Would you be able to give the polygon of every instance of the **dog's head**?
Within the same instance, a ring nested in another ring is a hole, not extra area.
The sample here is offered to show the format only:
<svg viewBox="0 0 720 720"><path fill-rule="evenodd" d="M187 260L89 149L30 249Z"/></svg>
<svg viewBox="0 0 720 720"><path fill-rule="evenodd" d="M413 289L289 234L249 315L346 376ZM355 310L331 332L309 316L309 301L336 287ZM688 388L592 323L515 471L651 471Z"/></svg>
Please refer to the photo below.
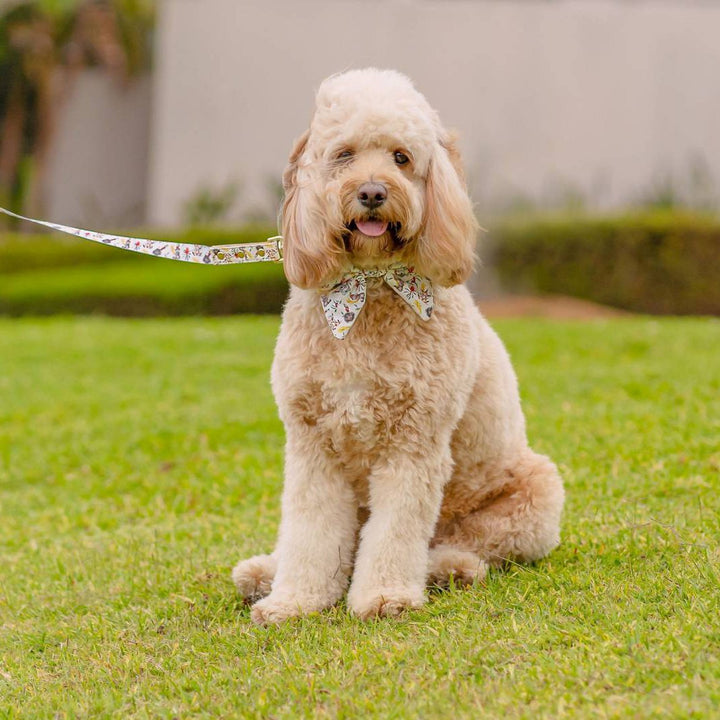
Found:
<svg viewBox="0 0 720 720"><path fill-rule="evenodd" d="M283 178L285 197L282 216L285 273L292 284L306 288L323 286L339 275L346 266L377 267L403 261L436 283L449 286L463 282L472 270L477 225L452 137L441 125L436 113L405 76L395 71L364 69L332 76L323 82L317 94L315 113L309 129L296 143Z"/></svg>

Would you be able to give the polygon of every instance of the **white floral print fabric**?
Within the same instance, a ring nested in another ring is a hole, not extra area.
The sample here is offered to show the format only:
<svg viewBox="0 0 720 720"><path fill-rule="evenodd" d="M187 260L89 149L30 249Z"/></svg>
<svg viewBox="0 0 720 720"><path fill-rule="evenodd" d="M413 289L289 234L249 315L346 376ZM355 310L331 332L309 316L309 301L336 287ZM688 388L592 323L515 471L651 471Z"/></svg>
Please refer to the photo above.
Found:
<svg viewBox="0 0 720 720"><path fill-rule="evenodd" d="M333 335L339 339L344 339L350 331L354 323L365 304L367 295L367 277L380 277L388 285L424 320L429 320L433 310L433 291L431 282L426 278L415 273L413 268L398 264L394 264L385 269L376 269L364 270L353 268L341 278L339 282L325 289L321 297L322 308Z"/></svg>
<svg viewBox="0 0 720 720"><path fill-rule="evenodd" d="M0 208L0 211L7 215L48 227L57 231L123 249L173 260L215 265L281 260L281 237L270 238L267 242L211 246L171 242L106 234L25 217Z"/></svg>

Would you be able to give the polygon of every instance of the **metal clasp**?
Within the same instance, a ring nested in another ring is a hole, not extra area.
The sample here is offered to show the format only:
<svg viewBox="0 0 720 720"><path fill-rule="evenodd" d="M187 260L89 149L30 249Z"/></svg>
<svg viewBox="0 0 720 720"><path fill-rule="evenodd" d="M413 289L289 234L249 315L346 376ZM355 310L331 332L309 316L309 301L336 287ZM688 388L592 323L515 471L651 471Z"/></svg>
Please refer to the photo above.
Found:
<svg viewBox="0 0 720 720"><path fill-rule="evenodd" d="M279 261L283 261L283 237L279 235L268 238L268 242L274 241L278 253L278 257Z"/></svg>

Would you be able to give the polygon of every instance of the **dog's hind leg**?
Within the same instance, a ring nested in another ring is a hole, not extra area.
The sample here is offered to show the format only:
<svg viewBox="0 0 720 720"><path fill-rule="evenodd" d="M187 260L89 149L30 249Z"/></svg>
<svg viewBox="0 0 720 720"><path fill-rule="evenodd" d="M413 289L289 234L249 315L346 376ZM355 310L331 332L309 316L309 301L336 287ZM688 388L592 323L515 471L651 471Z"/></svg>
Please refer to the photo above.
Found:
<svg viewBox="0 0 720 720"><path fill-rule="evenodd" d="M232 578L240 594L247 604L251 604L264 597L270 593L272 584L277 568L277 559L274 553L270 555L258 555L238 563L233 570Z"/></svg>
<svg viewBox="0 0 720 720"><path fill-rule="evenodd" d="M461 585L468 585L484 580L487 570L487 563L479 557L477 553L449 545L442 544L431 548L429 554L427 585L446 586L452 581Z"/></svg>
<svg viewBox="0 0 720 720"><path fill-rule="evenodd" d="M515 460L486 467L483 463L473 468L459 469L447 487L443 506L433 542L437 546L449 545L474 551L478 557L493 565L500 565L506 561L532 562L546 555L559 544L559 522L564 500L563 486L555 465L545 456L539 455L526 448Z"/></svg>

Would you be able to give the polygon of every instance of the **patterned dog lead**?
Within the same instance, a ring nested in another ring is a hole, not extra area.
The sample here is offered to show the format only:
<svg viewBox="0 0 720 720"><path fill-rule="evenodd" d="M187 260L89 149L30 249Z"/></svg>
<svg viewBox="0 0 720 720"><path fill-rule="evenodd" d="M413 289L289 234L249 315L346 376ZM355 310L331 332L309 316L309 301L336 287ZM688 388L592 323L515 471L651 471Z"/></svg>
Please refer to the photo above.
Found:
<svg viewBox="0 0 720 720"><path fill-rule="evenodd" d="M397 293L422 320L430 320L433 308L433 289L430 280L415 273L414 269L400 264L395 264L383 269L364 269L352 268L338 281L325 288L320 296L321 306L331 331L337 339L344 339L350 331L365 303L367 293L366 278L380 278ZM221 265L258 262L282 262L282 236L274 236L263 242L211 246L170 242L101 233L25 217L0 207L0 212L12 217L44 226L57 231L118 248L162 258L208 265Z"/></svg>
<svg viewBox="0 0 720 720"><path fill-rule="evenodd" d="M174 260L212 265L220 265L255 262L282 262L282 236L269 237L265 242L221 245L211 246L171 242L106 234L30 218L12 212L0 207L0 212L13 217L40 225L68 234L107 245L131 251Z"/></svg>

